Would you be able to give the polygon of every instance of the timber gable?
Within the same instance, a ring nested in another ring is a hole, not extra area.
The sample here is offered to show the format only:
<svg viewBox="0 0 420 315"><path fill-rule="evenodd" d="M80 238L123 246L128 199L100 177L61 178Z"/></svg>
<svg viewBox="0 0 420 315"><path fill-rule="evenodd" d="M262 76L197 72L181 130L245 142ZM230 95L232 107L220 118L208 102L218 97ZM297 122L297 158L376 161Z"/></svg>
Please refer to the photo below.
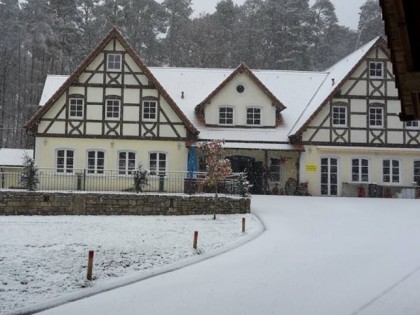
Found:
<svg viewBox="0 0 420 315"><path fill-rule="evenodd" d="M294 137L300 137L302 145L370 146L377 147L419 147L419 130L407 129L404 123L400 121L398 113L399 109L399 103L398 92L395 87L395 79L392 73L392 65L384 41L380 38L351 71L342 82L340 82L330 95L314 113Z"/></svg>
<svg viewBox="0 0 420 315"><path fill-rule="evenodd" d="M240 128L275 128L280 119L280 112L286 108L283 104L257 77L244 63L242 63L219 85L199 104L195 108L195 112L198 120L204 123L207 127ZM231 108L233 117L231 123L227 124L221 124L219 120L219 107ZM247 118L247 111L250 107L258 112L258 124L250 124Z"/></svg>
<svg viewBox="0 0 420 315"><path fill-rule="evenodd" d="M49 100L32 118L26 125L28 129L41 136L52 137L86 137L107 138L111 137L141 139L184 139L193 138L198 134L197 130L179 108L118 31L114 28L109 33Z"/></svg>

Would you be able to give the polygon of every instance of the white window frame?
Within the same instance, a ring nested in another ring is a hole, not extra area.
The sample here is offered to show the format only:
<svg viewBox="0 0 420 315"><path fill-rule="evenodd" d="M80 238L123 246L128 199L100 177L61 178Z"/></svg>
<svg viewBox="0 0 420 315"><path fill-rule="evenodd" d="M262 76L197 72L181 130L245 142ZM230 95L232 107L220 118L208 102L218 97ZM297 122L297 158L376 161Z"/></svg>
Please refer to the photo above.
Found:
<svg viewBox="0 0 420 315"><path fill-rule="evenodd" d="M78 119L83 119L84 117L84 99L79 97L70 97L69 100L68 110L69 114L69 118ZM78 102L81 102L81 104L78 104Z"/></svg>
<svg viewBox="0 0 420 315"><path fill-rule="evenodd" d="M56 171L57 174L64 174L62 175L69 174L74 174L75 158L75 151L74 149L62 148L58 148L55 153ZM59 157L59 152L61 152L61 150L64 154L63 157ZM59 163L59 158L63 158L63 164ZM70 158L72 163L68 163ZM69 156L70 151L72 154L72 156Z"/></svg>
<svg viewBox="0 0 420 315"><path fill-rule="evenodd" d="M383 128L384 126L384 108L380 106L370 106L368 109L368 123L369 127L374 128ZM380 115L375 111L380 110ZM371 114L371 110L373 110L376 112L372 113ZM381 124L377 124L377 123L379 120ZM370 122L374 121L375 123L373 124ZM371 116L373 115L374 117Z"/></svg>
<svg viewBox="0 0 420 315"><path fill-rule="evenodd" d="M87 162L87 167L86 167L88 176L89 175L104 175L105 173L105 152L104 150L96 149L89 149L86 154ZM88 154L93 152L94 154L93 160L94 158L93 169L89 163L91 158ZM102 161L103 159L102 166L101 166L99 162L101 158ZM99 154L103 154L102 158L99 157Z"/></svg>
<svg viewBox="0 0 420 315"><path fill-rule="evenodd" d="M128 150L122 150L117 152L117 163L118 163L117 167L118 171L118 175L128 176L133 174L136 168L137 164L137 153L136 151ZM124 159L124 165L120 165L122 160L120 154L122 154L123 153L127 154L126 155ZM130 159L130 154L134 154L134 159ZM130 162L134 162L134 165L130 166Z"/></svg>
<svg viewBox="0 0 420 315"><path fill-rule="evenodd" d="M402 164L401 160L394 158L383 158L382 161L382 182L385 184L392 184L397 185L401 183L402 181L401 177L402 175ZM386 172L385 171L385 162L389 161L389 167L386 168L390 170ZM394 176L398 176L398 181L394 181ZM394 166L394 162L398 162L398 166ZM390 178L387 180L385 180L385 176L387 176Z"/></svg>
<svg viewBox="0 0 420 315"><path fill-rule="evenodd" d="M153 176L166 176L168 168L168 154L167 152L157 151L151 151L148 153L149 161L149 167L150 175ZM156 154L156 167L152 167L152 154ZM160 165L159 165L162 160L161 159L162 156L164 156L165 165L164 169L160 168Z"/></svg>
<svg viewBox="0 0 420 315"><path fill-rule="evenodd" d="M121 101L118 99L106 99L105 102L105 115L106 119L111 120L116 120L120 119L121 115ZM113 116L116 114L117 114L117 116ZM115 103L116 101L116 105Z"/></svg>
<svg viewBox="0 0 420 315"><path fill-rule="evenodd" d="M110 71L121 71L122 69L122 59L123 61L122 54L120 53L108 53L107 56L107 70ZM119 61L118 61L113 58L118 57L119 57ZM110 60L113 59L115 60Z"/></svg>
<svg viewBox="0 0 420 315"><path fill-rule="evenodd" d="M405 124L405 128L408 129L412 130L416 130L420 129L420 121L416 120L412 120L414 121L406 121Z"/></svg>
<svg viewBox="0 0 420 315"><path fill-rule="evenodd" d="M261 107L253 106L251 106L246 108L246 125L251 126L261 126L262 124L262 111ZM249 123L249 119L253 120L251 121L253 122ZM256 120L260 121L258 122L260 123L255 123ZM250 115L253 117L249 118L249 116ZM250 114L249 111L252 111ZM254 112L257 111L258 111L258 113Z"/></svg>
<svg viewBox="0 0 420 315"><path fill-rule="evenodd" d="M370 61L369 64L369 70L368 68L369 74L369 78L376 79L383 79L384 77L384 71L385 65L384 67L384 62L380 61Z"/></svg>
<svg viewBox="0 0 420 315"><path fill-rule="evenodd" d="M332 126L337 127L347 127L347 120L348 122L347 115L347 106L339 105L333 105L331 111L331 120ZM340 111L344 109L344 118L339 117L343 114L343 113ZM341 120L344 120L344 123L341 123ZM335 123L335 121L336 120L339 122ZM338 110L338 112L335 111Z"/></svg>
<svg viewBox="0 0 420 315"><path fill-rule="evenodd" d="M351 181L354 183L369 183L370 181L370 170L371 166L370 159L365 157L352 157L351 160ZM356 167L352 162L356 160L358 161L358 165ZM364 161L367 161L367 166L365 166L361 163ZM367 180L363 180L363 176L367 176ZM357 180L356 180L352 177L355 175L357 176ZM357 168L357 172L353 172L355 168ZM364 172L364 168L367 168L367 172Z"/></svg>
<svg viewBox="0 0 420 315"><path fill-rule="evenodd" d="M219 112L218 119L219 125L227 126L231 126L234 125L234 107L230 106L220 106L219 109L218 114ZM227 117L227 111L231 111L232 118L228 117ZM226 109L226 113L221 112L224 111L225 111ZM231 120L231 122L226 122L229 120ZM222 118L222 115L224 115L224 117ZM222 120L223 118L224 122L222 122Z"/></svg>
<svg viewBox="0 0 420 315"><path fill-rule="evenodd" d="M155 122L157 121L158 113L158 104L157 100L143 100L142 105L142 120L145 121ZM154 108L155 112L153 113L151 113L150 109L153 108L149 105L154 104ZM154 117L150 117L153 115L154 115ZM147 109L146 111L146 107L147 105Z"/></svg>
<svg viewBox="0 0 420 315"><path fill-rule="evenodd" d="M282 182L282 166L281 159L279 158L272 158L270 159L269 176L270 182L274 183L278 183ZM272 163L275 159L276 163ZM278 161L278 165L277 163Z"/></svg>
<svg viewBox="0 0 420 315"><path fill-rule="evenodd" d="M413 162L413 182L419 183L420 185L420 159L415 159Z"/></svg>

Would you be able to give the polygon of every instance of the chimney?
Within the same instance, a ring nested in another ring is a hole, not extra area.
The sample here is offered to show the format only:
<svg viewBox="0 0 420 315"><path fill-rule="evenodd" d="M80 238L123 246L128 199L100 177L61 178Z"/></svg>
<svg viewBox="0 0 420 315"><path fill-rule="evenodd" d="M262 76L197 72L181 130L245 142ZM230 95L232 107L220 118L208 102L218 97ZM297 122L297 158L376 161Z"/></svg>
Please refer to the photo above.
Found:
<svg viewBox="0 0 420 315"><path fill-rule="evenodd" d="M335 84L335 79L333 77L331 80L332 82L332 86L336 85Z"/></svg>
<svg viewBox="0 0 420 315"><path fill-rule="evenodd" d="M181 91L181 98L184 99L184 91Z"/></svg>

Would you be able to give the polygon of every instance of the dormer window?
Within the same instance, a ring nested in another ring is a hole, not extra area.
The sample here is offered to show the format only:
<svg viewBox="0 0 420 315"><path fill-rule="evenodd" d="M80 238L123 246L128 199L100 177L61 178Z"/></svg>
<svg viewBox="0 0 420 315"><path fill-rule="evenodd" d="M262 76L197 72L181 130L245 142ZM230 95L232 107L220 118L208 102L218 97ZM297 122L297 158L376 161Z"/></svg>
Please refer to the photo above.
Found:
<svg viewBox="0 0 420 315"><path fill-rule="evenodd" d="M247 108L247 125L261 125L261 109L259 108L253 107L249 107L251 108Z"/></svg>
<svg viewBox="0 0 420 315"><path fill-rule="evenodd" d="M369 62L369 77L375 79L380 79L384 78L384 63L382 62Z"/></svg>
<svg viewBox="0 0 420 315"><path fill-rule="evenodd" d="M222 125L233 125L233 108L231 107L220 107L219 110L219 124Z"/></svg>
<svg viewBox="0 0 420 315"><path fill-rule="evenodd" d="M123 55L119 54L112 53L107 55L107 70L121 71L122 65L122 56Z"/></svg>

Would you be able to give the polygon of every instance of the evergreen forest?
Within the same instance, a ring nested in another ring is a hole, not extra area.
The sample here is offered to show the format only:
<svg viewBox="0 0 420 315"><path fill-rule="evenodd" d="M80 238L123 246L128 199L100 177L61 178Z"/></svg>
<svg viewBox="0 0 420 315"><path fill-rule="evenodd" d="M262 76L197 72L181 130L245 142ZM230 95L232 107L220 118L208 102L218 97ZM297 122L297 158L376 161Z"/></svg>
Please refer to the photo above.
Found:
<svg viewBox="0 0 420 315"><path fill-rule="evenodd" d="M70 74L114 25L120 30L148 66L224 68L236 68L242 61L254 69L311 70L324 70L365 43L384 32L381 11L378 0L368 0L360 7L358 30L353 30L339 24L334 7L330 0L316 0L312 6L308 0L246 0L243 5L237 5L231 0L219 0L214 13L197 15L193 11L190 0L0 0L0 147L29 148L33 147L33 137L27 134L24 125L37 110L46 74Z"/></svg>

